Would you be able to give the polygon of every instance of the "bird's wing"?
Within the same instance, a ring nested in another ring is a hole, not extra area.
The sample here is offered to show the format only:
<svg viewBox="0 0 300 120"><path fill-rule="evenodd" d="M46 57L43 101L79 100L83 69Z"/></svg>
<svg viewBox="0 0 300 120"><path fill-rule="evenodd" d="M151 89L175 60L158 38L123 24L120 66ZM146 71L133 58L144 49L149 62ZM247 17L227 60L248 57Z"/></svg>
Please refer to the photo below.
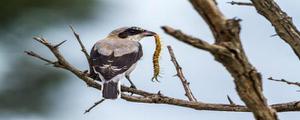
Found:
<svg viewBox="0 0 300 120"><path fill-rule="evenodd" d="M101 80L103 79L106 81L110 80L114 77L120 74L125 72L142 57L143 53L142 51L142 47L140 43L137 44L130 47L137 47L137 50L129 51L125 51L128 50L133 50L131 49L123 49L123 52L127 53L122 55L118 54L114 54L123 48L113 47L109 46L109 45L98 43L96 43L93 48L91 52L91 58L92 66L94 69L96 73L100 74L100 76L99 76Z"/></svg>

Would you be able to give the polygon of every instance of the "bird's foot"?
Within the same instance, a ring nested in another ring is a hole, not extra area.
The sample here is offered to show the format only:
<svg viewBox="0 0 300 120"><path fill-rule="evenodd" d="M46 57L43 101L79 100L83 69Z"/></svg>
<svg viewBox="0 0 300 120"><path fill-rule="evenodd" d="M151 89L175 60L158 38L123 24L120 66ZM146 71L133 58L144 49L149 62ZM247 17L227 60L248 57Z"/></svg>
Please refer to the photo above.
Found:
<svg viewBox="0 0 300 120"><path fill-rule="evenodd" d="M130 88L137 89L135 85L131 85Z"/></svg>

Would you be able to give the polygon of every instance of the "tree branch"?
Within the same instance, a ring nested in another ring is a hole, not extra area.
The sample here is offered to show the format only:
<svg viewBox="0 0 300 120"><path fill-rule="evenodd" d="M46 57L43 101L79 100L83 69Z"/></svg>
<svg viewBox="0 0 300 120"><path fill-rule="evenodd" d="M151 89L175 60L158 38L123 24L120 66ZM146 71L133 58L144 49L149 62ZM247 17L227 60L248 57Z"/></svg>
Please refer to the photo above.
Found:
<svg viewBox="0 0 300 120"><path fill-rule="evenodd" d="M292 21L292 18L289 16L283 11L281 9L274 0L251 0L258 13L265 17L274 27L277 33L280 37L282 39L287 43L288 43L293 50L294 52L297 56L300 61L300 33Z"/></svg>
<svg viewBox="0 0 300 120"><path fill-rule="evenodd" d="M272 81L282 82L290 85L294 85L300 87L300 83L298 82L291 82L284 79L274 79L271 77L267 78Z"/></svg>
<svg viewBox="0 0 300 120"><path fill-rule="evenodd" d="M245 106L240 105L224 104L217 104L205 103L190 101L174 98L165 96L161 96L156 94L149 96L144 97L138 96L133 96L122 93L121 98L131 102L145 103L158 104L164 104L178 106L189 108L197 110L201 110L218 111L237 112L250 112L250 110ZM297 101L293 102L283 103L270 105L270 107L271 107L278 112L298 111L300 111L300 101Z"/></svg>
<svg viewBox="0 0 300 120"><path fill-rule="evenodd" d="M191 36L187 35L179 30L176 30L171 27L167 26L162 26L162 29L168 34L172 36L180 41L181 41L197 48L207 51L211 52L216 50L217 49L216 46L212 45L211 45L205 41Z"/></svg>
<svg viewBox="0 0 300 120"><path fill-rule="evenodd" d="M73 33L75 37L81 48L81 50L84 54L86 58L87 62L88 61L90 73L94 71L91 70L93 70L91 66L91 60L89 55L85 47L82 42L78 33L74 31L76 30L70 25L69 26Z"/></svg>
<svg viewBox="0 0 300 120"><path fill-rule="evenodd" d="M250 110L245 106L240 105L220 104L203 103L201 102L183 100L166 96L163 95L158 93L152 93L141 90L135 89L123 85L121 86L122 94L122 99L133 102L150 103L161 104L165 104L178 106L200 110L226 111L239 112L249 112ZM69 64L69 63L63 56L59 51L58 47L54 47L55 45L50 44L46 39L38 37L35 37L34 39L46 46L50 49L50 50L56 57L58 59L56 63L43 57L31 51L31 52L26 51L25 54L26 53L30 56L37 58L46 62L50 64L55 64L57 68L58 67L71 72L86 83L87 85L97 89L97 90L101 90L101 85L89 77L78 69ZM284 103L271 105L271 107L280 112L296 111L300 111L300 107L299 102L290 102L288 103ZM126 93L130 94L133 93L133 95L127 95ZM90 108L92 108L97 105L95 105ZM98 102L96 104L100 103L102 102Z"/></svg>
<svg viewBox="0 0 300 120"><path fill-rule="evenodd" d="M181 81L182 84L185 91L185 96L187 96L187 98L191 101L197 101L197 100L194 96L189 86L190 83L187 81L183 74L182 68L177 61L175 55L171 46L167 46L171 59L171 60L173 63L176 69L177 73L177 75Z"/></svg>
<svg viewBox="0 0 300 120"><path fill-rule="evenodd" d="M44 45L54 54L57 60L57 62L45 61L52 64L54 63L54 66L57 67L67 70L71 72L77 76L77 77L81 79L89 86L91 86L100 90L101 90L101 85L99 84L89 77L83 72L78 69L70 64L63 56L60 52L58 48L59 47L56 47L50 43L45 39L40 37L34 37L35 40ZM42 57L36 54L28 54L34 57L38 58L44 61L47 59ZM26 52L27 54L29 53L27 52ZM34 53L33 51L32 53Z"/></svg>
<svg viewBox="0 0 300 120"><path fill-rule="evenodd" d="M86 110L85 110L84 114L88 113L89 112L98 105L105 101L105 99L102 99L96 102L90 107Z"/></svg>
<svg viewBox="0 0 300 120"><path fill-rule="evenodd" d="M254 115L257 120L277 120L277 113L268 106L267 101L262 92L262 79L260 73L250 64L244 51L241 43L239 35L240 31L239 19L227 19L218 8L215 2L211 0L190 0L191 4L194 6L195 10L199 13L209 26L214 36L215 40L215 47L219 49L212 51L207 49L215 58L218 62L222 63L234 79L237 91L240 97L245 103L248 108L252 111ZM182 39L179 40L182 41Z"/></svg>
<svg viewBox="0 0 300 120"><path fill-rule="evenodd" d="M74 28L70 25L71 26L69 26L73 33L79 44L80 44L81 50L84 54L89 63L90 63L89 58L90 60L90 57L87 51L80 38L79 34L75 32Z"/></svg>

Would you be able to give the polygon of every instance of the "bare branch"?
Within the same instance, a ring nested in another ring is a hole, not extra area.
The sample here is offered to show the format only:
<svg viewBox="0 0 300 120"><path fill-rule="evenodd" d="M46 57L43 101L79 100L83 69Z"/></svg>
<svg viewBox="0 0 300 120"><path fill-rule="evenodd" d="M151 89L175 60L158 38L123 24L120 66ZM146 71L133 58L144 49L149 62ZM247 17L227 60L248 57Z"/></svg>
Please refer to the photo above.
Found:
<svg viewBox="0 0 300 120"><path fill-rule="evenodd" d="M71 26L69 26L77 40L80 45L81 49L81 50L84 54L85 55L87 60L89 61L90 57L88 53L87 52L87 51L80 38L79 34L75 32L74 28L70 25Z"/></svg>
<svg viewBox="0 0 300 120"><path fill-rule="evenodd" d="M295 85L299 87L300 87L300 83L298 82L291 82L284 79L275 79L271 77L267 78L272 81L282 82L290 85Z"/></svg>
<svg viewBox="0 0 300 120"><path fill-rule="evenodd" d="M189 82L186 79L183 74L182 68L177 61L175 55L171 46L167 46L171 59L171 60L173 63L176 69L177 73L177 75L181 81L182 84L185 91L185 96L187 96L187 98L191 101L197 101L197 100L194 96L189 86Z"/></svg>
<svg viewBox="0 0 300 120"><path fill-rule="evenodd" d="M50 43L45 39L40 37L34 37L35 40L46 46L47 46L47 47L54 55L57 59L58 62L54 62L60 66L63 66L60 68L62 68L71 72L77 76L77 77L81 79L86 83L87 83L88 86L91 86L100 90L101 90L101 85L96 82L91 78L89 77L83 72L71 65L63 56L60 52L59 49Z"/></svg>
<svg viewBox="0 0 300 120"><path fill-rule="evenodd" d="M215 47L214 45L211 45L205 41L198 38L193 37L185 34L179 30L176 30L168 26L162 26L162 29L168 34L174 37L180 41L181 41L197 48L211 52L217 49Z"/></svg>
<svg viewBox="0 0 300 120"><path fill-rule="evenodd" d="M86 110L85 110L84 114L88 113L89 112L95 107L105 101L105 99L102 99L94 103L94 105L93 105Z"/></svg>
<svg viewBox="0 0 300 120"><path fill-rule="evenodd" d="M121 97L127 101L136 102L148 103L163 104L174 105L179 106L196 109L197 110L204 110L223 111L244 112L249 112L249 109L245 106L240 105L220 104L202 103L200 102L183 100L166 96L163 95L159 93L152 93L141 90L131 88L126 86L122 86L121 88L122 92L123 92ZM58 48L56 48L45 39L43 38L37 37L34 39L38 41L49 48L51 52L55 55L58 60L58 62L54 62L62 66L61 68L62 68L71 72L86 83L88 85L99 90L101 90L101 85L96 82L90 78L85 74L76 68L70 65L64 58L59 51ZM272 105L270 106L279 112L298 111L300 111L300 107L299 102L291 102L287 103L284 103ZM38 58L48 63L52 63L52 61L39 56L33 52L30 52L26 51L27 54L33 57L34 57ZM131 93L135 94L133 96L127 95L124 93ZM102 102L97 102L95 106L101 103Z"/></svg>
<svg viewBox="0 0 300 120"><path fill-rule="evenodd" d="M189 0L195 9L202 17L206 22L210 28L214 36L215 40L215 45L226 49L217 49L220 51L211 52L217 61L223 64L223 65L231 75L234 79L235 85L239 96L250 110L253 112L254 117L258 120L278 120L277 116L276 111L271 109L268 105L267 101L263 94L262 89L262 79L260 73L252 66L248 60L241 43L240 36L240 32L241 28L239 23L241 20L236 18L232 19L226 19L226 18L217 6L215 2L211 0Z"/></svg>
<svg viewBox="0 0 300 120"><path fill-rule="evenodd" d="M32 57L34 57L46 62L47 63L52 64L56 63L54 62L39 55L32 51L24 51L26 54Z"/></svg>
<svg viewBox="0 0 300 120"><path fill-rule="evenodd" d="M274 0L251 0L256 9L258 13L265 17L274 27L277 33L280 37L282 39L287 43L288 43L295 53L299 59L300 61L300 33L292 21L292 18L289 16L283 11L281 9Z"/></svg>
<svg viewBox="0 0 300 120"><path fill-rule="evenodd" d="M164 96L154 95L145 97L137 96L133 96L122 93L121 98L131 102L145 103L160 104L165 104L178 106L195 109L198 110L220 111L237 112L250 112L248 108L245 106L240 105L222 104L214 104L197 102L184 100L170 97ZM296 111L300 111L300 105L299 103L300 101L297 101L293 102L283 103L271 105L269 106L271 107L278 112Z"/></svg>
<svg viewBox="0 0 300 120"><path fill-rule="evenodd" d="M226 2L232 5L236 5L247 6L253 6L253 4L252 3L244 2L240 2L233 1L229 2Z"/></svg>
<svg viewBox="0 0 300 120"><path fill-rule="evenodd" d="M90 73L94 72L91 66L92 60L91 62L90 56L87 51L80 38L79 34L75 32L74 28L70 25L69 26L73 33L79 44L80 44L81 50L84 54L85 55L87 62L88 60L89 67L89 71Z"/></svg>

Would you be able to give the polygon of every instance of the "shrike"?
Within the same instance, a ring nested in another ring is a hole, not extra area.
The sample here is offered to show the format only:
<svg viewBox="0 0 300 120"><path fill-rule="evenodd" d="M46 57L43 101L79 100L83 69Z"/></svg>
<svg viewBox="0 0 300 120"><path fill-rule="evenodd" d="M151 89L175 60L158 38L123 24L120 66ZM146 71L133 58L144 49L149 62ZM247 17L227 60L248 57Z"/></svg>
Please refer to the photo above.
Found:
<svg viewBox="0 0 300 120"><path fill-rule="evenodd" d="M143 38L148 36L152 36L156 35L156 33L149 31L143 29L138 27L123 27L112 31L107 37L102 40L97 41L94 45L91 51L91 68L94 70L91 70L91 76L92 76L103 83L102 94L105 99L115 99L120 97L121 93L120 80L125 76L130 83L132 88L136 88L132 81L131 81L129 76L131 72L135 69L137 63L143 55L142 47L139 41Z"/></svg>

